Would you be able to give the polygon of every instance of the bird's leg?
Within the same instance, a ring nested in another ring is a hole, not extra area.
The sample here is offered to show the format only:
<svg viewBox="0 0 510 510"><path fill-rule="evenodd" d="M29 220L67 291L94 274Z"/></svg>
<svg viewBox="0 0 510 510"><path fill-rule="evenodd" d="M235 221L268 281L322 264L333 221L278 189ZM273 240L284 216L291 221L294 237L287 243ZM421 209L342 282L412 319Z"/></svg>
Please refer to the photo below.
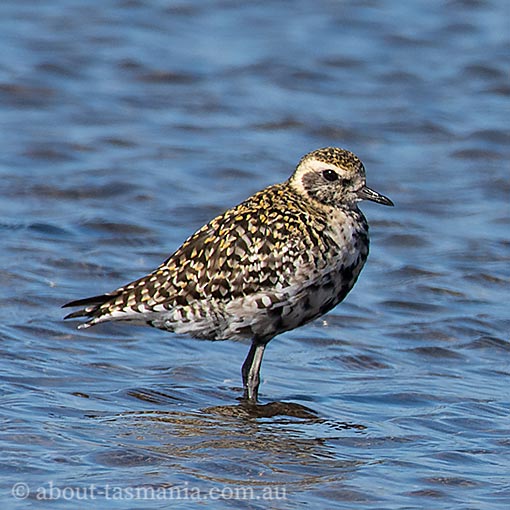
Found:
<svg viewBox="0 0 510 510"><path fill-rule="evenodd" d="M258 390L260 382L260 368L264 352L267 342L261 342L259 339L255 338L252 343L248 354L242 366L242 374L244 390L244 394L243 399L251 403L257 403L258 395Z"/></svg>

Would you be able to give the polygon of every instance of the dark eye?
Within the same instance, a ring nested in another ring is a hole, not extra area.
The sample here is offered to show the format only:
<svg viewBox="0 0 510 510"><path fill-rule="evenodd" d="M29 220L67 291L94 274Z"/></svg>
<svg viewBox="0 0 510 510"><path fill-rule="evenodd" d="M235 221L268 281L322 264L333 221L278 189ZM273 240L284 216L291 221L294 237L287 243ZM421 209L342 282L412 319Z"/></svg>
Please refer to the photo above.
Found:
<svg viewBox="0 0 510 510"><path fill-rule="evenodd" d="M338 180L339 177L337 173L334 171L330 169L327 169L322 172L323 177L328 181L332 182Z"/></svg>

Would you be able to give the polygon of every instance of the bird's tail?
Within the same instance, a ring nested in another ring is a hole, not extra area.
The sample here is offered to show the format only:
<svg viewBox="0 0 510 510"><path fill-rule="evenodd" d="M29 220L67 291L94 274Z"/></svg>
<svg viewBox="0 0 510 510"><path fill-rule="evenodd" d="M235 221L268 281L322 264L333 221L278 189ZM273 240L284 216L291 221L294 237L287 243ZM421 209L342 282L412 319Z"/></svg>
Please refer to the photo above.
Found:
<svg viewBox="0 0 510 510"><path fill-rule="evenodd" d="M90 318L91 320L78 326L79 329L88 328L99 322L102 322L101 317L104 316L104 310L103 306L114 298L118 294L104 294L102 295L85 298L69 302L63 305L62 308L73 307L81 307L80 309L65 316L64 319L67 319L83 317Z"/></svg>

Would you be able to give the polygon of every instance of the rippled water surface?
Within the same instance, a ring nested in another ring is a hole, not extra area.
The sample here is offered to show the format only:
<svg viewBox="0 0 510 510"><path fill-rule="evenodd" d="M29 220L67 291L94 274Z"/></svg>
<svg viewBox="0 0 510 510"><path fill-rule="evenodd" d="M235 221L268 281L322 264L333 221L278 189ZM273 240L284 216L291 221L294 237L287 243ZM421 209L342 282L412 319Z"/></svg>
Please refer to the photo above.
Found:
<svg viewBox="0 0 510 510"><path fill-rule="evenodd" d="M389 0L237 2L232 0L176 1L103 0L20 2L0 2L0 189L1 409L1 508L213 508L506 509L510 503L510 340L509 336L510 266L510 81L510 7L506 0L397 1ZM262 371L261 406L252 410L240 405L240 366L249 347L243 343L198 341L146 328L107 324L83 332L61 318L63 302L112 289L153 269L189 235L211 217L270 183L286 179L303 153L328 144L350 148L366 162L369 185L394 199L395 209L363 204L372 232L371 255L359 281L347 300L323 319L274 339L267 349Z"/></svg>

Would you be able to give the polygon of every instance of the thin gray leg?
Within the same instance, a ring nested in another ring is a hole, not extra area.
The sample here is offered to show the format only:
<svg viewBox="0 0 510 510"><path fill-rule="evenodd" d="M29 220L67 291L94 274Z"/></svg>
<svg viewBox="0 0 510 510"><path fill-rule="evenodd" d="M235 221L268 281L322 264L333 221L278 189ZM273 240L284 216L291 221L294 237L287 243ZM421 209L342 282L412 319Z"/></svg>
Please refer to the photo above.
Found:
<svg viewBox="0 0 510 510"><path fill-rule="evenodd" d="M251 403L256 403L258 398L258 390L260 382L260 368L264 352L267 342L260 342L260 340L254 339L252 343L248 354L242 366L242 372L244 391L244 399Z"/></svg>

